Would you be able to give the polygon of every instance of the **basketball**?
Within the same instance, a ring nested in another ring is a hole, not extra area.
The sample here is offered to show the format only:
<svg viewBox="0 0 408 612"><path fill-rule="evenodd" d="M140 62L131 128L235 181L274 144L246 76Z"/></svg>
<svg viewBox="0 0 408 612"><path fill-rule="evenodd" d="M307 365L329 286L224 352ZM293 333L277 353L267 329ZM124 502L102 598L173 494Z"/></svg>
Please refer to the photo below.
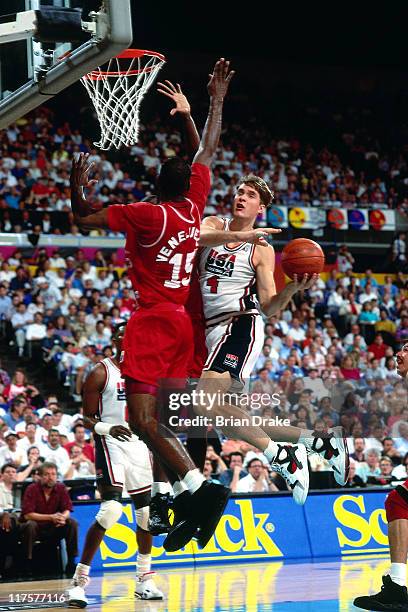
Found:
<svg viewBox="0 0 408 612"><path fill-rule="evenodd" d="M283 271L289 278L293 279L294 275L298 274L298 281L306 272L310 275L315 273L319 274L324 269L325 259L324 253L319 244L312 240L304 238L299 238L293 240L286 245L283 250L281 256L281 263Z"/></svg>

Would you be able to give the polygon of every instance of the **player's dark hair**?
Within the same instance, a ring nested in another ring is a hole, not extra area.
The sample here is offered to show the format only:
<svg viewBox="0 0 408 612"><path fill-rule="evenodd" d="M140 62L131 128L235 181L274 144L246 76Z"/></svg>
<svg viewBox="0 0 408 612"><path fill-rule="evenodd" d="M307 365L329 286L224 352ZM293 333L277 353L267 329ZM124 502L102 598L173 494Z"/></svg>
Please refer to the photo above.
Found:
<svg viewBox="0 0 408 612"><path fill-rule="evenodd" d="M191 167L189 163L178 157L174 157L166 161L163 165L162 165L158 179L158 187L161 201L162 200L170 199L184 195L189 189L191 173Z"/></svg>
<svg viewBox="0 0 408 612"><path fill-rule="evenodd" d="M274 197L274 193L270 189L267 183L261 178L253 174L249 174L244 176L239 179L238 186L243 184L252 186L255 190L259 193L262 204L267 207L270 206Z"/></svg>
<svg viewBox="0 0 408 612"><path fill-rule="evenodd" d="M118 324L117 323L113 329L113 333L112 336L115 337L119 334L123 327L124 328L125 328L127 323L125 321Z"/></svg>

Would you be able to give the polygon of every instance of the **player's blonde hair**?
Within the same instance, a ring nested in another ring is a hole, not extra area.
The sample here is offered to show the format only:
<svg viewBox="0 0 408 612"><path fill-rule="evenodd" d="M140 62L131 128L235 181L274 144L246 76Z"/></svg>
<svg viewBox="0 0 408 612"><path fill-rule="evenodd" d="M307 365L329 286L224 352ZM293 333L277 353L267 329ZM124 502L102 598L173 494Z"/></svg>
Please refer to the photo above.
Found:
<svg viewBox="0 0 408 612"><path fill-rule="evenodd" d="M249 174L240 178L238 185L246 184L251 186L259 193L262 204L266 206L266 207L270 206L274 198L274 194L271 190L266 182L261 178L253 174Z"/></svg>

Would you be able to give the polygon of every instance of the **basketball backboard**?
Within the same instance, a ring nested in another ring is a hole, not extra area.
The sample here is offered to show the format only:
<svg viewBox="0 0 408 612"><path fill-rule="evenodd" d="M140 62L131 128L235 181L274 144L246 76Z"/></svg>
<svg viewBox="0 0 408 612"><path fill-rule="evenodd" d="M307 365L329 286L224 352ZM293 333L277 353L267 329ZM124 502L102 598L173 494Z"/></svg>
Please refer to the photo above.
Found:
<svg viewBox="0 0 408 612"><path fill-rule="evenodd" d="M4 128L37 106L42 104L68 86L77 81L85 74L102 64L128 47L132 40L131 0L1 0L0 5L0 130ZM16 25L23 16L28 24L31 18L34 27L38 22L37 13L28 13L28 11L46 10L51 8L72 9L81 9L80 30L80 42L69 43L59 42L54 43L34 41L35 36L25 33L26 39L8 43L18 29Z"/></svg>

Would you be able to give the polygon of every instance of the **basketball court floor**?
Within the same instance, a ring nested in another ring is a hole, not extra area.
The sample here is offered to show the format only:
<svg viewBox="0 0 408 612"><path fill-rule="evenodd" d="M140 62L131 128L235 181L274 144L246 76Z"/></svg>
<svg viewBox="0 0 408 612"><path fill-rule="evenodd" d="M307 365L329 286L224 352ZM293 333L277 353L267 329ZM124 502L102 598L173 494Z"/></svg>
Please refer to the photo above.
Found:
<svg viewBox="0 0 408 612"><path fill-rule="evenodd" d="M88 590L89 604L87 610L109 612L185 612L236 611L261 612L265 611L282 612L345 612L358 610L351 603L356 596L380 590L381 576L390 567L387 559L372 559L366 558L349 561L334 561L287 563L275 562L199 567L192 569L163 570L158 573L157 583L166 595L165 601L151 602L136 600L133 595L134 585L134 575L131 571L111 572L93 577ZM65 608L63 600L59 604L52 603L62 598L69 580L49 580L40 582L3 583L0 587L0 610L46 609L50 610ZM38 599L36 603L27 603L29 593Z"/></svg>

